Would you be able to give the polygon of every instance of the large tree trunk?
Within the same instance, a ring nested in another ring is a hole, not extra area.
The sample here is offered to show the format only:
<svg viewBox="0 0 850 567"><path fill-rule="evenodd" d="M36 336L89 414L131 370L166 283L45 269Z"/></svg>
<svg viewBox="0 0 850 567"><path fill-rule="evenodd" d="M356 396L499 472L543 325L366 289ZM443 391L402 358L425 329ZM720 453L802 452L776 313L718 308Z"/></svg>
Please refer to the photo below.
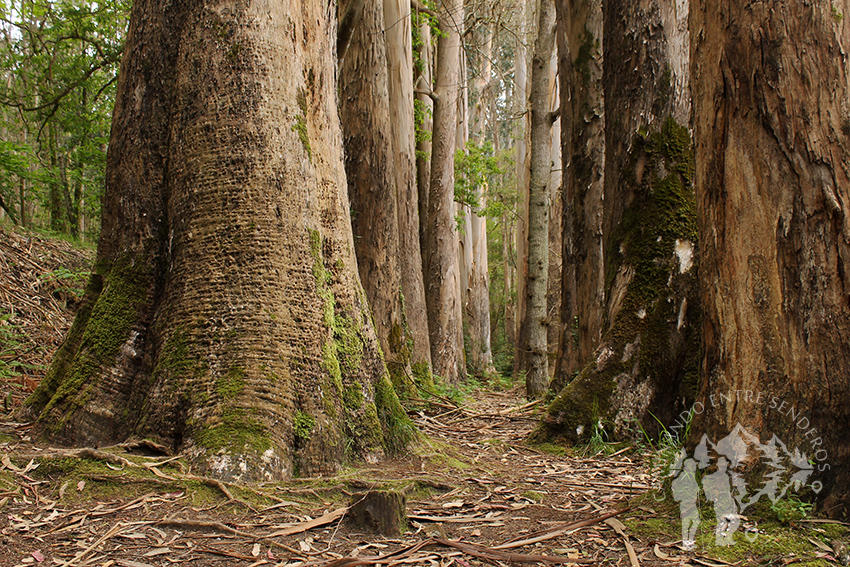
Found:
<svg viewBox="0 0 850 567"><path fill-rule="evenodd" d="M561 99L561 137L564 150L562 180L563 216L563 233L561 318L564 327L551 388L556 392L566 385L589 358L601 339L605 299L602 221L605 159L605 116L602 78L603 72L603 23L602 0L556 0L562 47L559 51L559 69Z"/></svg>
<svg viewBox="0 0 850 567"><path fill-rule="evenodd" d="M431 172L426 231L426 245L423 251L423 259L425 264L426 294L433 366L434 372L450 383L458 383L465 375L457 237L455 225L454 178L454 156L457 132L457 110L460 76L461 38L459 26L463 23L463 5L461 0L443 0L438 4L442 35L438 41L434 92L437 99L434 107Z"/></svg>
<svg viewBox="0 0 850 567"><path fill-rule="evenodd" d="M401 287L404 298L404 313L412 340L410 358L415 376L427 380L430 374L431 361L420 242L420 222L416 173L412 41L410 2L406 0L384 0L384 33L386 40L389 87L390 117L392 128L393 157L398 210L399 250L399 265L401 272Z"/></svg>
<svg viewBox="0 0 850 567"><path fill-rule="evenodd" d="M605 204L605 288L606 308L603 319L603 336L591 360L576 378L560 391L545 421L546 428L570 440L588 436L598 421L610 422L617 436L634 434L636 422L647 432L656 432L660 423L671 425L680 411L694 400L699 356L699 300L695 265L692 260L696 247L696 221L692 179L693 161L689 131L677 121L687 119L690 106L687 76L687 54L682 52L685 11L677 14L674 0L646 0L639 2L605 0L604 88L606 113ZM626 70L620 62L629 61Z"/></svg>
<svg viewBox="0 0 850 567"><path fill-rule="evenodd" d="M324 2L290 2L207 5L196 1L139 0L134 3L120 76L107 165L102 234L96 264L80 311L49 372L28 403L39 435L65 444L111 444L133 437L150 438L187 455L199 471L222 478L249 480L285 478L295 473L332 472L347 458L377 454L402 443L410 430L387 376L356 270L336 101L335 23Z"/></svg>
<svg viewBox="0 0 850 567"><path fill-rule="evenodd" d="M798 450L811 459L818 479L824 483L825 509L831 514L846 514L850 487L848 428L850 424L850 283L850 124L847 46L850 42L850 1L770 3L709 2L697 0L691 13L697 204L701 242L700 276L704 309L701 403L692 430L717 441L739 425L765 441L776 435L789 450Z"/></svg>
<svg viewBox="0 0 850 567"><path fill-rule="evenodd" d="M405 319L399 250L399 235L393 142L388 85L387 51L382 34L384 26L383 0L366 0L354 29L340 71L340 108L354 243L360 277L366 292L374 323L392 381L398 392L415 398L416 390L412 377L408 327ZM340 10L343 14L347 4L360 0L348 0L341 3Z"/></svg>
<svg viewBox="0 0 850 567"><path fill-rule="evenodd" d="M531 117L531 162L528 219L528 268L526 326L528 345L525 370L526 393L527 399L537 399L545 393L549 383L548 358L548 284L549 262L549 210L550 206L549 183L552 172L550 154L552 115L550 108L550 66L555 44L555 13L554 0L542 0L540 5L537 37L532 63L530 103Z"/></svg>

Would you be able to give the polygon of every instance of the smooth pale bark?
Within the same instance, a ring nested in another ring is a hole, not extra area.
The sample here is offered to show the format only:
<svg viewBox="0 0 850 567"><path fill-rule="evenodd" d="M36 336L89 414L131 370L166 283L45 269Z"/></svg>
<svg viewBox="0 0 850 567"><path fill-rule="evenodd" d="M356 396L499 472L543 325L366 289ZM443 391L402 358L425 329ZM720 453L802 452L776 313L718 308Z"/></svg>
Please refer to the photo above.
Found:
<svg viewBox="0 0 850 567"><path fill-rule="evenodd" d="M444 0L439 3L439 15L442 34L438 41L434 90L436 97L434 108L430 183L425 246L423 250L423 259L425 266L426 297L433 368L434 372L450 383L458 383L465 375L462 328L462 306L461 299L454 194L454 153L456 149L459 88L462 46L459 26L463 23L463 3L459 0Z"/></svg>
<svg viewBox="0 0 850 567"><path fill-rule="evenodd" d="M430 93L433 86L433 55L431 27L426 20L418 26L417 61L414 71L415 103L419 110L418 117L419 121L416 142L416 166L418 201L420 223L419 228L420 248L423 260L422 271L425 271L426 232L431 173L431 160L434 101Z"/></svg>
<svg viewBox="0 0 850 567"><path fill-rule="evenodd" d="M414 398L416 390L412 377L408 327L405 318L402 288L395 167L388 81L387 53L382 33L384 25L383 0L365 0L340 67L340 112L355 251L359 272L371 310L374 324L393 384L398 392ZM340 5L340 10L345 12L347 3L361 0L347 0Z"/></svg>
<svg viewBox="0 0 850 567"><path fill-rule="evenodd" d="M487 375L495 372L490 338L491 334L488 255L486 219L471 211L465 229L468 233L471 263L467 270L466 321L468 340L469 364L478 375ZM488 27L484 30L485 36L481 49L480 66L474 85L474 91L479 95L473 111L472 137L477 145L483 144L485 133L488 127L487 114L492 97L490 91L490 80L492 72L491 58L493 35L492 30ZM486 205L485 187L478 185L474 189L475 197L481 208Z"/></svg>
<svg viewBox="0 0 850 567"><path fill-rule="evenodd" d="M420 220L416 171L414 109L412 36L410 2L406 0L384 0L384 36L386 40L389 89L390 119L392 127L392 137L394 173L398 207L399 253L399 265L401 272L401 287L404 298L404 312L412 341L410 359L418 374L430 372L431 361L420 242Z"/></svg>
<svg viewBox="0 0 850 567"><path fill-rule="evenodd" d="M850 451L846 426L850 409L850 332L848 328L850 256L850 125L847 47L850 43L850 4L847 0L748 4L731 1L708 2L694 0L690 17L696 163L696 186L700 233L700 276L704 309L701 400L706 410L695 417L692 430L718 441L739 424L766 442L775 434L788 448L808 456L816 469L812 479L823 481L823 509L832 515L846 515L850 490ZM767 402L761 404L736 395L736 391L763 393Z"/></svg>
<svg viewBox="0 0 850 567"><path fill-rule="evenodd" d="M602 82L603 66L603 21L602 0L556 0L559 31L564 48L559 50L559 72L562 100L569 101L561 107L561 133L564 150L563 162L570 165L563 168L562 194L564 216L561 320L564 326L552 386L553 391L558 391L571 380L589 358L601 339L605 306L604 247L602 227L605 160L605 108Z"/></svg>
<svg viewBox="0 0 850 567"><path fill-rule="evenodd" d="M515 72L514 113L517 117L515 134L516 142L515 162L519 210L516 225L516 303L514 316L515 322L515 341L514 374L522 372L527 367L526 358L528 351L527 333L525 328L527 303L526 289L528 274L528 231L527 233L530 163L530 122L529 99L530 88L529 71L529 51L527 45L531 45L536 27L533 21L535 2L521 4L517 37Z"/></svg>
<svg viewBox="0 0 850 567"><path fill-rule="evenodd" d="M548 359L548 305L550 176L552 172L551 161L551 134L552 118L550 98L550 65L555 45L555 9L553 0L542 0L540 5L538 31L532 62L530 101L531 121L531 160L528 219L528 268L526 324L528 347L525 370L526 396L529 400L539 398L546 392L549 382Z"/></svg>
<svg viewBox="0 0 850 567"><path fill-rule="evenodd" d="M107 164L102 228L95 267L78 315L47 376L27 403L27 412L36 418L35 435L69 445L109 445L131 438L149 438L185 455L199 473L240 481L279 479L301 474L332 473L348 458L379 456L383 448L399 448L411 432L389 382L356 268L336 95L336 25L325 3L294 1L209 5L199 2L134 1L118 86Z"/></svg>

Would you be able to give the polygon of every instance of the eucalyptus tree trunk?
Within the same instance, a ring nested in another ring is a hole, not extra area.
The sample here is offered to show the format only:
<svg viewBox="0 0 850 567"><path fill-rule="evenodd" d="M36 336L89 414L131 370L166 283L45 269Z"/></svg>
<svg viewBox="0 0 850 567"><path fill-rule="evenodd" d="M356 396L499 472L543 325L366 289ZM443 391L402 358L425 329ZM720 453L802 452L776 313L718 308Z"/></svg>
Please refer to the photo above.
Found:
<svg viewBox="0 0 850 567"><path fill-rule="evenodd" d="M718 441L738 425L765 441L775 435L788 447L809 458L822 489L824 510L833 515L846 515L850 490L850 450L846 428L850 410L850 334L848 314L850 259L850 122L847 47L850 43L850 3L846 0L758 4L694 0L690 19L696 160L696 186L700 236L700 276L704 309L701 402L706 410L696 415L692 430Z"/></svg>
<svg viewBox="0 0 850 567"><path fill-rule="evenodd" d="M485 375L494 373L491 337L488 249L486 218L478 215L476 211L471 211L465 228L468 233L471 256L467 279L466 318L469 341L467 347L470 359L470 365L476 373ZM481 50L478 74L474 82L474 89L478 96L474 109L472 128L474 142L479 145L483 144L487 127L487 114L492 96L490 92L490 80L492 72L491 56L492 52L493 32L489 25L485 27L485 37ZM486 205L485 187L477 184L474 189L475 199L482 208Z"/></svg>
<svg viewBox="0 0 850 567"><path fill-rule="evenodd" d="M438 41L434 90L436 100L434 107L430 182L425 246L423 250L425 269L426 297L433 368L435 373L450 383L456 383L465 377L462 328L462 306L461 302L454 192L454 155L456 144L462 41L459 27L463 21L463 5L461 0L442 0L439 4L439 15L442 34Z"/></svg>
<svg viewBox="0 0 850 567"><path fill-rule="evenodd" d="M119 81L107 162L102 231L94 271L69 336L25 409L36 419L35 435L65 444L102 446L143 437L185 454L198 472L229 480L263 480L334 471L348 458L374 456L401 446L412 432L387 375L356 268L336 98L336 25L324 2L213 3L140 0L134 2Z"/></svg>
<svg viewBox="0 0 850 567"><path fill-rule="evenodd" d="M571 440L586 438L600 419L610 433L622 437L635 434L637 422L646 433L658 432L659 424L671 425L680 411L695 399L699 354L699 298L694 254L697 249L695 205L692 181L693 159L689 129L680 122L689 116L688 57L681 47L687 43L687 5L675 0L605 0L604 69L606 168L604 177L605 305L601 341L576 378L560 390L545 421L545 428Z"/></svg>
<svg viewBox="0 0 850 567"><path fill-rule="evenodd" d="M570 381L589 358L601 339L605 304L604 243L602 228L605 160L605 109L602 79L603 71L603 21L602 0L556 0L560 41L564 48L559 50L559 71L561 99L569 102L561 105L561 134L564 151L562 173L563 231L561 319L564 325L551 389L556 393Z"/></svg>
<svg viewBox="0 0 850 567"><path fill-rule="evenodd" d="M528 222L530 167L530 113L529 100L530 86L528 46L536 36L533 18L536 2L520 3L519 25L517 37L515 72L514 113L516 117L516 151L515 158L518 205L518 214L516 228L516 274L515 341L514 374L524 372L527 366L528 344L527 325L527 296L526 289L528 277Z"/></svg>
<svg viewBox="0 0 850 567"><path fill-rule="evenodd" d="M365 0L340 67L340 109L354 244L359 272L371 310L374 324L393 384L398 392L415 398L416 388L412 378L409 328L405 318L402 286L395 167L388 81L387 51L382 32L384 25L383 0ZM347 3L360 0L346 0L339 7L344 14Z"/></svg>
<svg viewBox="0 0 850 567"><path fill-rule="evenodd" d="M410 347L410 360L416 377L427 381L430 374L431 361L420 242L420 220L416 170L414 108L412 37L410 3L405 0L384 0L384 36L386 40L390 114L395 182L398 208L399 254L398 260L401 273L401 289L404 299L404 313L412 343Z"/></svg>
<svg viewBox="0 0 850 567"><path fill-rule="evenodd" d="M531 119L531 162L528 217L528 270L526 324L528 347L525 370L526 395L528 399L537 399L546 392L549 382L548 359L548 284L549 262L549 211L550 207L549 186L551 171L551 136L552 116L550 98L550 65L555 45L555 13L554 0L542 0L540 4L538 30L532 62L530 101Z"/></svg>
<svg viewBox="0 0 850 567"><path fill-rule="evenodd" d="M562 254L563 246L563 229L562 160L560 107L560 91L558 81L558 48L557 41L548 67L550 91L548 96L549 111L554 121L550 130L549 153L550 172L547 192L549 196L549 233L548 238L549 256L547 289L548 351L550 377L554 369L561 337L564 327L561 317L563 262Z"/></svg>
<svg viewBox="0 0 850 567"><path fill-rule="evenodd" d="M431 95L433 84L433 58L432 37L430 24L420 15L421 22L416 31L418 40L415 45L416 55L414 70L416 152L416 168L419 215L420 223L419 227L420 249L423 261L421 271L425 270L426 232L431 172L431 160L434 102Z"/></svg>

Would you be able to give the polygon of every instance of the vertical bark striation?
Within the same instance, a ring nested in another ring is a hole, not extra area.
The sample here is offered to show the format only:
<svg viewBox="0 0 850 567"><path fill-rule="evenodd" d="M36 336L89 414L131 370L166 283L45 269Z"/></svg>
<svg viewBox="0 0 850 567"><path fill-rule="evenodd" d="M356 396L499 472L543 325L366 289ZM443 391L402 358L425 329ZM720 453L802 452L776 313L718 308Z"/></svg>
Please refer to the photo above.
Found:
<svg viewBox="0 0 850 567"><path fill-rule="evenodd" d="M386 44L382 39L384 17L382 0L366 0L359 21L352 33L349 47L341 63L340 76L340 112L345 152L345 164L351 208L351 219L358 270L366 292L375 327L393 383L399 391L412 396L416 391L412 380L410 338L404 312L399 245L398 205L395 178L396 171L393 148L393 131L391 122Z"/></svg>
<svg viewBox="0 0 850 567"><path fill-rule="evenodd" d="M848 109L848 58L850 2L743 4L730 1L695 1L691 15L697 199L700 222L704 352L701 397L707 411L697 417L693 429L719 439L738 424L767 440L774 434L812 459L825 487L826 507L831 514L846 513L850 483L846 432L850 422L850 333L848 329L850 246L850 116ZM738 390L758 392L785 404L750 403L733 394Z"/></svg>
<svg viewBox="0 0 850 567"><path fill-rule="evenodd" d="M96 272L89 284L84 307L50 373L29 402L40 434L69 444L112 443L131 436L148 437L186 453L200 471L222 478L254 481L337 469L346 458L375 455L402 444L409 433L386 373L356 270L336 103L335 22L322 3L230 4L174 3L141 0L135 3L123 61L108 160L104 219Z"/></svg>
<svg viewBox="0 0 850 567"><path fill-rule="evenodd" d="M420 239L420 220L416 172L412 37L410 3L405 0L384 0L384 27L387 46L387 61L389 85L390 117L392 129L393 160L395 168L394 175L398 207L399 253L399 267L401 271L401 285L404 298L404 313L413 341L411 348L411 364L420 371L414 374L430 373L430 339L428 331Z"/></svg>
<svg viewBox="0 0 850 567"><path fill-rule="evenodd" d="M457 237L455 226L454 175L454 157L457 135L457 107L459 98L461 43L460 27L463 21L463 3L458 0L444 0L439 3L440 24L443 35L439 38L436 61L434 124L425 247L423 251L423 260L425 264L426 296L434 373L455 384L465 376Z"/></svg>
<svg viewBox="0 0 850 567"><path fill-rule="evenodd" d="M562 99L570 103L562 105L561 124L564 151L563 186L564 213L562 313L561 319L565 327L560 346L552 388L557 391L566 384L589 358L601 339L605 298L602 220L605 160L605 108L602 82L603 70L603 27L602 0L577 1L569 0L556 0L559 24L562 30L563 49L559 59Z"/></svg>

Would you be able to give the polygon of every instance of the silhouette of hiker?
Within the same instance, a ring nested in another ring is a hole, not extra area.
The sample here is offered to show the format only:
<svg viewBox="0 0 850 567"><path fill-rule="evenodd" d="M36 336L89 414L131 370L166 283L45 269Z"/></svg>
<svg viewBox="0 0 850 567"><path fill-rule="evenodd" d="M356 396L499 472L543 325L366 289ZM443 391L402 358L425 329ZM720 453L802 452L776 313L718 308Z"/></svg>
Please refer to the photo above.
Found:
<svg viewBox="0 0 850 567"><path fill-rule="evenodd" d="M717 462L717 471L703 478L703 488L706 498L714 503L714 508L716 519L716 544L721 547L734 544L733 535L740 523L737 506L732 496L730 478L727 470L728 462L726 458L721 456Z"/></svg>
<svg viewBox="0 0 850 567"><path fill-rule="evenodd" d="M689 551L694 549L697 528L700 521L697 506L697 500L700 489L696 477L696 461L689 457L682 464L682 469L673 481L671 487L675 501L680 502L680 512L682 524L682 537L683 547Z"/></svg>

